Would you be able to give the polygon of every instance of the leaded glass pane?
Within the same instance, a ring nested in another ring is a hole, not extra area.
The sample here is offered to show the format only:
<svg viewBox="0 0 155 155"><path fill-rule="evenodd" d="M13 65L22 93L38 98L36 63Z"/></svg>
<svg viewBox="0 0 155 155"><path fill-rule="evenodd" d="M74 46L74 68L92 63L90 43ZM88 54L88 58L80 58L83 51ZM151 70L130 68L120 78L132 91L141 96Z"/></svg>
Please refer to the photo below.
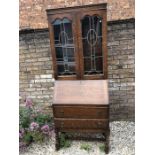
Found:
<svg viewBox="0 0 155 155"><path fill-rule="evenodd" d="M56 48L56 53L57 61L63 61L63 54L62 47L56 47L55 50Z"/></svg>
<svg viewBox="0 0 155 155"><path fill-rule="evenodd" d="M82 35L83 47L84 65L84 73L87 74L102 74L103 72L103 62L102 39L102 20L100 17L96 16L85 16L85 17L82 21Z"/></svg>
<svg viewBox="0 0 155 155"><path fill-rule="evenodd" d="M55 43L56 57L57 61L58 75L74 75L75 73L75 64L74 51L75 51L73 42L72 25L71 21L66 18L62 19L58 19L53 23L54 31L54 39Z"/></svg>

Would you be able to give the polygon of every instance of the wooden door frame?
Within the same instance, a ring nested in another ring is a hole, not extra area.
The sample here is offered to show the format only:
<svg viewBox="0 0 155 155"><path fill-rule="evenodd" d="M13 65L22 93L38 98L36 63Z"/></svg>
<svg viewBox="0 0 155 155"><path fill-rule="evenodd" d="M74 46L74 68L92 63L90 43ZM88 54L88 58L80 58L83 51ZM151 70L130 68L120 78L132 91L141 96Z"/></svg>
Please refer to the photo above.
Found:
<svg viewBox="0 0 155 155"><path fill-rule="evenodd" d="M64 14L60 14L56 15L48 16L48 23L50 39L51 52L52 56L53 64L54 74L54 78L58 80L74 80L79 79L79 58L78 51L77 38L76 34L77 35L75 30L77 29L76 26L76 21L74 17L74 14L70 14L66 13ZM58 75L57 67L56 56L55 46L54 37L54 29L52 23L57 19L64 19L62 18L66 18L70 20L72 25L72 32L73 38L74 50L75 66L76 75L66 75L62 76Z"/></svg>
<svg viewBox="0 0 155 155"><path fill-rule="evenodd" d="M107 49L107 6L106 2L101 4L97 4L81 6L63 8L51 9L45 11L47 11L48 21L50 40L51 51L53 63L54 77L57 80L67 80L86 79L92 80L95 79L107 79L108 77L107 56L108 58ZM102 42L103 62L103 74L95 75L90 75L84 76L84 71L83 54L82 37L81 22L80 18L87 14L91 16L91 15L98 14L102 19ZM52 22L57 19L61 19L65 17L72 21L72 30L74 41L73 39L75 49L74 51L76 70L76 75L72 76L68 75L62 76L58 76L56 59L56 55L54 39L54 32L53 27L51 23Z"/></svg>

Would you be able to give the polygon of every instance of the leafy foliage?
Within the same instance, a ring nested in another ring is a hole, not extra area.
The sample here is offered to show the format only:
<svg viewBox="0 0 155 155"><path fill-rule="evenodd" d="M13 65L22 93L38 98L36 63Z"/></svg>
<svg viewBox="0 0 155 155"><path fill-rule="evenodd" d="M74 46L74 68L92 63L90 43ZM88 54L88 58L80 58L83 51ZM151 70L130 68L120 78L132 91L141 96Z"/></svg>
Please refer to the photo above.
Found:
<svg viewBox="0 0 155 155"><path fill-rule="evenodd" d="M60 147L63 148L61 147L66 148L67 148L71 146L71 142L68 140L66 140L65 134L61 133L60 136Z"/></svg>
<svg viewBox="0 0 155 155"><path fill-rule="evenodd" d="M34 132L32 133L33 141L36 142L43 142L44 138L44 137L43 133L39 132Z"/></svg>
<svg viewBox="0 0 155 155"><path fill-rule="evenodd" d="M99 148L101 152L105 152L105 144L103 144L99 146Z"/></svg>
<svg viewBox="0 0 155 155"><path fill-rule="evenodd" d="M53 130L52 123L52 117L49 115L43 114L40 110L38 113L38 110L34 105L31 100L32 99L26 99L25 103L25 107L20 107L19 110L19 141L21 144L25 144L28 145L32 143L33 142L43 142L45 138L46 137L51 136L52 130ZM69 145L66 141L65 144L65 146L67 146ZM24 145L19 145L22 146L26 146Z"/></svg>
<svg viewBox="0 0 155 155"><path fill-rule="evenodd" d="M88 144L81 144L80 150L81 149L83 149L87 151L88 152L93 148Z"/></svg>
<svg viewBox="0 0 155 155"><path fill-rule="evenodd" d="M45 124L51 123L52 118L48 115L42 114L40 114L36 116L34 120L41 126Z"/></svg>
<svg viewBox="0 0 155 155"><path fill-rule="evenodd" d="M27 134L26 132L23 138L23 140L26 144L30 144L33 140L33 137L31 132L27 132Z"/></svg>
<svg viewBox="0 0 155 155"><path fill-rule="evenodd" d="M30 114L31 116L32 110L31 109L21 108L20 106L19 113L20 123L19 121L20 125L20 127L23 128L28 128L31 121Z"/></svg>

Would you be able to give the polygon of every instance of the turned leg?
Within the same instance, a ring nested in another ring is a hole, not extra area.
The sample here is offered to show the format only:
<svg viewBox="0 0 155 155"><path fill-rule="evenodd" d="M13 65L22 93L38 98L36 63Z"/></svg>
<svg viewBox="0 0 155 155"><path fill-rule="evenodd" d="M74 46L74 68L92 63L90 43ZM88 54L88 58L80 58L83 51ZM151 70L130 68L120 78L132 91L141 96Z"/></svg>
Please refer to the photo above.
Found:
<svg viewBox="0 0 155 155"><path fill-rule="evenodd" d="M56 150L59 150L60 146L59 141L59 133L58 129L55 129L55 139L56 141L55 146Z"/></svg>
<svg viewBox="0 0 155 155"><path fill-rule="evenodd" d="M109 142L110 130L107 130L105 134L106 141L105 144L105 153L108 154L109 152Z"/></svg>

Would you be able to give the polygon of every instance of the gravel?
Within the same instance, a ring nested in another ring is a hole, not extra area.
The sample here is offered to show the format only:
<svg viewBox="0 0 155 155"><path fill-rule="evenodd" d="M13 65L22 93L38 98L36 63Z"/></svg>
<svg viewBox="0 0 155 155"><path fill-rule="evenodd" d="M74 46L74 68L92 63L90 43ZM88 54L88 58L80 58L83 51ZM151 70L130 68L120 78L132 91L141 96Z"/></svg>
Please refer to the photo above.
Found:
<svg viewBox="0 0 155 155"><path fill-rule="evenodd" d="M36 143L29 146L25 152L20 152L20 155L104 155L105 153L100 151L99 146L100 146L104 143L102 142L96 142L76 140L76 141L73 140L71 144L71 147L67 148L58 150L60 151L55 151L55 141L54 136L53 138L49 140L42 144L36 144ZM110 148L109 155L134 155L135 149L135 124L134 122L120 121L110 122ZM91 148L89 152L85 150L81 149L81 145L84 145L82 144L86 144L90 146Z"/></svg>

